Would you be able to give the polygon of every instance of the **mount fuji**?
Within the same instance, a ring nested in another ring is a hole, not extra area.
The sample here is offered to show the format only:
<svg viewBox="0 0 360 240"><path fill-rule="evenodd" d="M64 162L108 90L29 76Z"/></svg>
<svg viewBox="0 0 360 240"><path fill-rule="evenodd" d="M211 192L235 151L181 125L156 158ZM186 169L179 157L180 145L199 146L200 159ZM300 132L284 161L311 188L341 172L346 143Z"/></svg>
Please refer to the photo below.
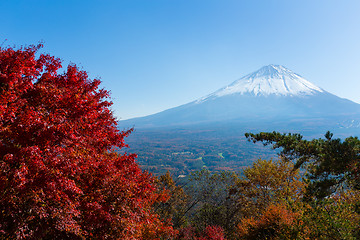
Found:
<svg viewBox="0 0 360 240"><path fill-rule="evenodd" d="M277 124L286 130L291 129L291 123L299 126L313 124L315 129L317 125L329 127L347 128L350 122L352 127L358 123L360 118L360 104L336 96L328 92L308 81L299 75L280 65L268 65L233 82L233 83L195 101L148 116L121 121L119 126L141 128L164 127L212 124L218 124L232 123L244 125L249 124L254 127L258 124L271 128L273 124Z"/></svg>
<svg viewBox="0 0 360 240"><path fill-rule="evenodd" d="M176 172L180 174L187 174L194 170L200 170L206 167L211 171L228 170L236 170L249 165L256 159L276 157L276 152L259 144L248 143L243 133L249 132L256 133L273 131L299 133L308 139L322 137L327 131L331 131L337 137L343 138L351 136L360 136L360 105L349 100L338 97L313 84L301 76L282 66L276 65L269 65L247 75L220 89L195 101L148 116L120 121L118 127L123 128L135 127L135 132L128 137L127 142L131 147L128 151L138 154L138 162L142 168L157 174L163 174L168 171Z"/></svg>

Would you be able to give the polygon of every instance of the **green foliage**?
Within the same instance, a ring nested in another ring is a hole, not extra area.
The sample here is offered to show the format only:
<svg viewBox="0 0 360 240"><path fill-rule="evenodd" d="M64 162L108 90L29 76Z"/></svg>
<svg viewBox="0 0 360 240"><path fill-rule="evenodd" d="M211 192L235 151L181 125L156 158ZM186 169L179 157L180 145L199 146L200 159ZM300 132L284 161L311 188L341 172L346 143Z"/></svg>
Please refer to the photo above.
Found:
<svg viewBox="0 0 360 240"><path fill-rule="evenodd" d="M351 137L347 138L343 141L340 139L333 139L333 135L328 131L325 135L325 139L304 140L300 134L282 134L275 132L270 133L246 134L248 140L254 142L261 141L265 145L271 144L275 150L277 148L281 149L280 156L289 162L295 161L295 169L304 168L307 172L304 176L304 183L308 184L305 195L290 206L289 210L296 213L296 221L293 222L291 228L297 239L359 239L359 234L360 218L358 206L359 206L359 174L360 142L357 137Z"/></svg>
<svg viewBox="0 0 360 240"><path fill-rule="evenodd" d="M300 134L281 134L273 131L272 133L246 134L246 136L249 140L254 142L261 141L265 145L272 144L274 149L279 148L281 149L280 155L289 161L296 160L295 168L304 167L307 171L307 177L309 184L307 191L309 197L314 196L321 199L334 193L340 188L345 188L359 189L360 185L359 165L360 155L360 140L356 137L350 137L342 141L338 138L333 140L333 135L329 131L325 135L325 139L304 140Z"/></svg>

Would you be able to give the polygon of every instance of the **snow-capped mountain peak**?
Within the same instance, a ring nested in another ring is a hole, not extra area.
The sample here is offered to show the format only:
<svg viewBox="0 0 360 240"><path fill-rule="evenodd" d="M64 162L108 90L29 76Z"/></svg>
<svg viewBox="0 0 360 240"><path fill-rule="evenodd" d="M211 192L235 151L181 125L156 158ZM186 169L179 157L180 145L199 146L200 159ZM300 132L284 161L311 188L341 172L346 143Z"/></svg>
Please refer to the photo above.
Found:
<svg viewBox="0 0 360 240"><path fill-rule="evenodd" d="M235 81L229 85L199 100L201 102L211 97L220 97L235 94L251 94L257 96L277 95L288 96L295 96L312 95L316 93L323 92L323 90L305 79L304 78L281 65L270 65L262 67L262 68Z"/></svg>
<svg viewBox="0 0 360 240"><path fill-rule="evenodd" d="M280 65L269 65L262 68L203 98L145 117L128 121L133 127L135 122L137 126L148 127L171 126L183 126L187 125L198 126L202 125L207 126L213 124L215 130L227 125L235 128L254 129L259 132L261 128L267 131L282 128L286 131L294 129L301 129L302 125L306 130L312 127L329 130L333 127L349 127L353 129L359 127L360 117L360 105L349 100L338 97L316 86L297 74Z"/></svg>

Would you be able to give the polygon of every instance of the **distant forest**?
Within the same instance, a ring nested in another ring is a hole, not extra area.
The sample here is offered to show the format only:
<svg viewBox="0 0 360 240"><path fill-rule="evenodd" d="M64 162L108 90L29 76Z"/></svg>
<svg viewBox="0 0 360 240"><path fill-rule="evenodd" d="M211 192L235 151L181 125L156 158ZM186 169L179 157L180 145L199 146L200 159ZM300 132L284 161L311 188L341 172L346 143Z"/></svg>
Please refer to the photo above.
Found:
<svg viewBox="0 0 360 240"><path fill-rule="evenodd" d="M236 136L228 136L220 135L212 130L204 130L192 129L184 131L180 131L176 129L167 129L163 130L154 129L150 130L135 130L126 140L130 148L125 148L121 149L120 153L128 152L137 154L137 161L141 168L150 172L156 175L164 174L168 171L174 175L187 175L195 171L199 171L206 169L213 172L225 170L232 171L237 171L245 167L250 166L252 162L259 158L267 158L276 157L276 151L271 150L269 147L264 147L260 144L252 144L248 142L243 132Z"/></svg>

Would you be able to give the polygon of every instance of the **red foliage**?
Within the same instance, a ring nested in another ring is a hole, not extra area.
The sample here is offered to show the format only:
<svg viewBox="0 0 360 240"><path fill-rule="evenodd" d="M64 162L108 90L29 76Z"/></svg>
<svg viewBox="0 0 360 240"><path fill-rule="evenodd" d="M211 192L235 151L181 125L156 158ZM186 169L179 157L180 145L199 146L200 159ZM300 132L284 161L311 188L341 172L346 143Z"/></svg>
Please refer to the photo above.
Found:
<svg viewBox="0 0 360 240"><path fill-rule="evenodd" d="M200 239L209 240L225 240L224 235L224 231L221 227L215 226L208 226L204 231L204 237Z"/></svg>
<svg viewBox="0 0 360 240"><path fill-rule="evenodd" d="M36 58L36 52L43 46L39 45L16 50L12 48L0 48L0 224L0 238L35 239L47 238L74 239L92 238L101 239L145 239L144 234L173 235L172 227L160 221L151 211L151 205L160 198L154 191L153 180L148 174L141 171L135 161L135 155L129 154L120 155L113 153L114 149L125 147L124 139L132 130L120 132L116 127L116 121L109 107L113 104L107 100L109 92L99 88L100 80L90 80L85 72L80 70L74 65L70 65L63 74L57 73L61 67L60 60L48 55L42 54Z"/></svg>

